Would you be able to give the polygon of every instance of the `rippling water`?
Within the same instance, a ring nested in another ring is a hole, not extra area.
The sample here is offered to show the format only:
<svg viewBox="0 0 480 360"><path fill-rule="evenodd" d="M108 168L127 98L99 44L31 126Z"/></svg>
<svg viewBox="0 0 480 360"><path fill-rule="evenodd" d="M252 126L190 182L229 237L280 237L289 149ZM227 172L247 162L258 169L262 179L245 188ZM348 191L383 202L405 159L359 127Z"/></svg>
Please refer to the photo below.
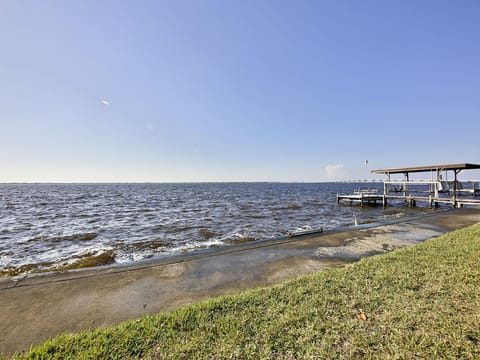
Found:
<svg viewBox="0 0 480 360"><path fill-rule="evenodd" d="M195 184L0 184L0 275L7 275L85 267L118 263L125 263L212 247L223 246L234 243L285 236L288 231L321 227L328 229L354 224L356 217L358 223L378 221L406 215L406 208L354 207L336 205L336 194L351 192L360 184L330 183L199 183ZM382 184L361 184L381 189Z"/></svg>

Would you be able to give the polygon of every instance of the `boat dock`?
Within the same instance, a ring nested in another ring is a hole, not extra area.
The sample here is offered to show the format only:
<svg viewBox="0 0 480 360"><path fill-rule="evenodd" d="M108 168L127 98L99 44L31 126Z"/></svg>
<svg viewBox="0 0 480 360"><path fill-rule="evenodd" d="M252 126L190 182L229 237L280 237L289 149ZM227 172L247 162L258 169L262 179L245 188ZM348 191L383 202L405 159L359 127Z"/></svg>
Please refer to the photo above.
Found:
<svg viewBox="0 0 480 360"><path fill-rule="evenodd" d="M363 189L355 190L353 194L337 194L337 202L340 202L342 200L349 201L351 206L355 202L360 204L362 206L366 204L373 205L377 205L377 202L382 202L380 203L385 204L385 199L384 195L378 193L378 189L372 189Z"/></svg>
<svg viewBox="0 0 480 360"><path fill-rule="evenodd" d="M377 205L377 202L386 207L389 200L401 200L405 202L410 206L416 206L419 201L425 203L430 207L436 207L440 204L450 204L454 207L461 207L465 205L480 205L480 198L476 198L480 193L480 181L459 182L458 175L461 171L466 170L480 169L480 164L462 163L460 164L453 164L426 166L422 166L403 168L394 168L371 170L375 174L383 174L388 177L383 183L383 194L379 193L378 189L360 189L351 194L337 194L337 202L345 201L351 204L358 203L362 206L365 205ZM411 173L431 173L431 180L419 179L415 180L410 178ZM403 179L393 179L394 175L403 175ZM453 175L452 180L448 180L448 175L450 171Z"/></svg>

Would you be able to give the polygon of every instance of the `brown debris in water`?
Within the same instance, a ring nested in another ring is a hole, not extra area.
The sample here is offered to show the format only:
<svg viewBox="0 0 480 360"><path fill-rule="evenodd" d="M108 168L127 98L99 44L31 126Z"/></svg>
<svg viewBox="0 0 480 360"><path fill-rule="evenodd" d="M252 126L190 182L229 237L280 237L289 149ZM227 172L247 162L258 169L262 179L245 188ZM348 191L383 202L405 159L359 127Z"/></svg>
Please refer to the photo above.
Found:
<svg viewBox="0 0 480 360"><path fill-rule="evenodd" d="M208 240L209 239L215 236L215 234L207 229L205 228L203 228L199 230L200 237L201 235L203 238Z"/></svg>
<svg viewBox="0 0 480 360"><path fill-rule="evenodd" d="M61 271L107 265L111 264L115 262L115 256L113 250L109 250L101 253L90 253L81 256L77 255L70 259L79 259L70 264L58 265L54 262L45 262L32 264L28 264L17 267L9 266L11 267L6 267L0 270L0 277L15 276L22 274L37 273L42 273L54 271Z"/></svg>
<svg viewBox="0 0 480 360"><path fill-rule="evenodd" d="M109 250L99 254L89 253L73 263L57 267L54 270L58 271L76 269L92 267L113 264L115 261L115 256L113 250Z"/></svg>
<svg viewBox="0 0 480 360"><path fill-rule="evenodd" d="M233 244L237 244L251 242L256 240L255 238L251 237L239 237L241 238L229 239L225 241L228 243Z"/></svg>

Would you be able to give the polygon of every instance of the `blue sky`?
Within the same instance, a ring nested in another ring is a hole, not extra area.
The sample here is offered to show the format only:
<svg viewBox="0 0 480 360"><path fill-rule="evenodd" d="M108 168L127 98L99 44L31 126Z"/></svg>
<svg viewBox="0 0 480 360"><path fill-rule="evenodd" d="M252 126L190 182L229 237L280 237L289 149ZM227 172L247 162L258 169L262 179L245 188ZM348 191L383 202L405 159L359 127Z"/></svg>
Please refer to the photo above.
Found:
<svg viewBox="0 0 480 360"><path fill-rule="evenodd" d="M371 178L370 170L374 168L465 162L480 163L480 2L476 1L57 1L26 1L2 0L0 6L0 182L192 181L316 181Z"/></svg>

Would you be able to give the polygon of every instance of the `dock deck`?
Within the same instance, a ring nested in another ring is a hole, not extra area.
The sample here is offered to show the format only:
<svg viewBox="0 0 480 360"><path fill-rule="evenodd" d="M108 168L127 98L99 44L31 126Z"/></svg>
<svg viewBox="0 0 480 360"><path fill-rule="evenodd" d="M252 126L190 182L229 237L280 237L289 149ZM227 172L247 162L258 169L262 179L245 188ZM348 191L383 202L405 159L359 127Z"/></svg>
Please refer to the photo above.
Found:
<svg viewBox="0 0 480 360"><path fill-rule="evenodd" d="M380 202L384 203L385 199L384 195L378 194L378 189L360 189L351 194L337 194L337 202L343 201L349 201L351 205L354 202L360 203L361 207L366 204L375 205Z"/></svg>
<svg viewBox="0 0 480 360"><path fill-rule="evenodd" d="M383 195L379 194L375 195L371 194L337 194L337 202L339 203L342 201L349 202L351 206L354 203L359 203L361 206L366 205L377 205L377 203L385 205L387 204L388 200L402 200L408 203L409 206L415 206L417 202L422 202L427 203L429 207L435 207L441 204L451 204L457 207L460 207L464 205L480 205L480 199L466 198L456 198L455 201L448 197L436 197L428 196L410 195L406 196L400 195Z"/></svg>

